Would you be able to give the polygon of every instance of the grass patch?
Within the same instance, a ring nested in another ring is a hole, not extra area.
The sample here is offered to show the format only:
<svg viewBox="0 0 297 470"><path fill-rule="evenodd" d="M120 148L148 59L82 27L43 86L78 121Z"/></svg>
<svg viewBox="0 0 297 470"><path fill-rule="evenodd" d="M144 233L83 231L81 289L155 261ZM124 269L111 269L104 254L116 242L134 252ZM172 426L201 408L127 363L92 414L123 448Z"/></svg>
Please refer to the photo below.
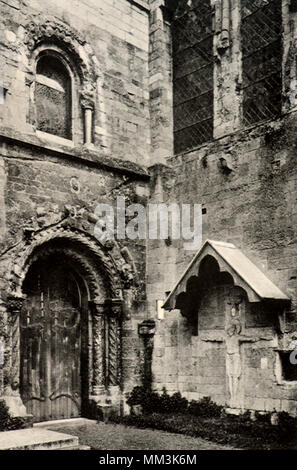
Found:
<svg viewBox="0 0 297 470"><path fill-rule="evenodd" d="M137 416L113 417L112 422L140 428L148 428L187 435L192 437L201 438L220 444L241 448L268 450L273 449L288 449L297 447L297 426L276 426L263 422L252 422L245 419L245 417L228 415L214 418L200 417L187 414L167 413L169 414L154 413Z"/></svg>
<svg viewBox="0 0 297 470"><path fill-rule="evenodd" d="M241 448L258 449L282 449L297 448L297 420L284 412L278 413L278 425L272 425L270 419L270 413L263 415L256 413L256 421L252 421L248 412L238 416L226 414L223 407L216 404L209 397L205 397L198 401L193 400L189 402L179 393L169 395L164 388L161 394L139 387L134 387L127 401L131 408L131 415L123 417L112 417L113 422L119 423L140 428L150 428L209 440L217 443ZM143 414L138 414L140 408Z"/></svg>

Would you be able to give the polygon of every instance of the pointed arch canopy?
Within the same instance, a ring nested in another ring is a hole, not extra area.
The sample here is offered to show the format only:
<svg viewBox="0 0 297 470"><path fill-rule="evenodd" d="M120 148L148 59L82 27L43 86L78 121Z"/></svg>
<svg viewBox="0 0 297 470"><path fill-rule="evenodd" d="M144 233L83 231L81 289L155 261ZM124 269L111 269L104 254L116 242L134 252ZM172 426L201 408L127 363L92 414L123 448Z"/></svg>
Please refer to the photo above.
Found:
<svg viewBox="0 0 297 470"><path fill-rule="evenodd" d="M220 241L207 240L202 247L194 257L187 268L166 299L163 308L169 311L178 308L176 302L178 296L187 292L189 280L199 274L201 262L207 257L212 257L217 262L220 272L227 273L232 276L235 285L242 287L246 292L250 302L259 302L264 300L286 302L290 302L290 298L269 280L266 275L233 244Z"/></svg>

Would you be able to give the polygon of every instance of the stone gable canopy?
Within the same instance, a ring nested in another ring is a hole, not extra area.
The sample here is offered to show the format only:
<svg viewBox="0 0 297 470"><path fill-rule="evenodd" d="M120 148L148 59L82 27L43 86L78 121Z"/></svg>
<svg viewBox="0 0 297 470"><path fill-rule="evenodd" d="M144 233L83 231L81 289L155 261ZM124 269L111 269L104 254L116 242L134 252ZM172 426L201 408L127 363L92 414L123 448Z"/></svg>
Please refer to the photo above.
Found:
<svg viewBox="0 0 297 470"><path fill-rule="evenodd" d="M166 299L163 308L168 311L179 308L179 298L186 294L192 279L201 276L200 268L203 261L208 258L214 259L218 266L221 273L225 273L233 278L234 284L244 289L250 302L273 301L284 303L290 302L290 298L286 295L268 279L266 275L233 244L220 241L207 240L202 247L194 257L187 268Z"/></svg>

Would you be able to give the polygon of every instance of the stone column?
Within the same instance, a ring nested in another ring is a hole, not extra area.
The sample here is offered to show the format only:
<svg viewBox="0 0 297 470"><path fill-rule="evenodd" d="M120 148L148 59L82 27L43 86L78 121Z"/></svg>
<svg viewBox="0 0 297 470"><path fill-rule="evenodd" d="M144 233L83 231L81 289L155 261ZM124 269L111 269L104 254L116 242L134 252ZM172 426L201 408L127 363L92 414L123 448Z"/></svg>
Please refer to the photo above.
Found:
<svg viewBox="0 0 297 470"><path fill-rule="evenodd" d="M84 112L84 130L85 128L84 144L87 146L92 145L93 118L94 111L95 105L95 97L96 91L91 83L86 83L80 93L81 99L81 105Z"/></svg>
<svg viewBox="0 0 297 470"><path fill-rule="evenodd" d="M89 145L92 144L92 136L93 116L93 108L90 106L84 108L84 116L85 136L85 145Z"/></svg>
<svg viewBox="0 0 297 470"><path fill-rule="evenodd" d="M173 125L172 80L172 66L170 50L171 46L171 35L167 9L163 7L164 0L157 0L151 3L149 35L150 46L149 61L149 90L150 98L149 102L151 121L151 137L153 145L151 147L150 164L165 163L167 158L173 155ZM174 3L169 0L168 4Z"/></svg>
<svg viewBox="0 0 297 470"><path fill-rule="evenodd" d="M105 368L104 366L105 360L105 308L106 308L104 303L97 299L92 300L90 303L92 314L92 337L93 353L92 355L93 359L92 382L92 396L99 396L105 393L106 388L105 385Z"/></svg>
<svg viewBox="0 0 297 470"><path fill-rule="evenodd" d="M122 303L123 303L121 299L112 299L108 301L109 309L109 323L108 346L108 384L112 387L121 385L121 341L121 332L122 310Z"/></svg>
<svg viewBox="0 0 297 470"><path fill-rule="evenodd" d="M214 138L219 138L226 134L234 132L241 128L240 115L241 103L242 61L240 28L241 22L240 2L233 0L216 0L215 5L215 27L214 48L215 58L214 81Z"/></svg>
<svg viewBox="0 0 297 470"><path fill-rule="evenodd" d="M155 320L146 320L138 325L138 335L142 338L143 342L143 354L142 377L142 384L145 389L150 390L152 385L152 359L154 339L155 329Z"/></svg>
<svg viewBox="0 0 297 470"><path fill-rule="evenodd" d="M20 387L20 315L25 297L17 296L10 296L7 300L8 323L9 329L9 344L10 348L9 375L8 385L6 385L3 398L9 408L10 414L15 417L28 416L24 405L21 399L19 385Z"/></svg>

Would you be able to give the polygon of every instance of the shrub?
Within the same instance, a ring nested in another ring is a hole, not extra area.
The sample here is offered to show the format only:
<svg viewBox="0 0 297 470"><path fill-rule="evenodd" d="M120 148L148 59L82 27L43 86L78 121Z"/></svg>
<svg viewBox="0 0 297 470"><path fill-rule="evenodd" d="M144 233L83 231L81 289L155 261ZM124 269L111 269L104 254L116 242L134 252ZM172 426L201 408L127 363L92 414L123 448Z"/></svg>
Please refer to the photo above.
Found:
<svg viewBox="0 0 297 470"><path fill-rule="evenodd" d="M164 387L162 395L160 397L160 406L163 413L181 413L186 412L188 407L188 403L187 399L181 396L180 392L175 392L172 396L168 395L165 388Z"/></svg>
<svg viewBox="0 0 297 470"><path fill-rule="evenodd" d="M144 387L137 386L133 388L133 389L130 393L127 400L127 404L130 406L137 405L142 405L145 398L146 393L147 393Z"/></svg>
<svg viewBox="0 0 297 470"><path fill-rule="evenodd" d="M218 417L221 415L223 407L218 405L211 400L210 397L205 397L199 401L192 401L189 403L187 399L181 396L181 392L177 392L172 395L168 394L164 387L161 395L150 390L147 390L143 387L136 386L131 392L127 400L128 405L132 407L136 405L141 405L142 409L145 414L149 414L153 412L162 414L171 413L186 413L186 412L195 416Z"/></svg>
<svg viewBox="0 0 297 470"><path fill-rule="evenodd" d="M176 412L177 413L182 412L186 412L188 407L188 403L187 399L181 396L180 392L177 392L170 396L164 387L161 396L156 392L150 391L138 386L133 389L127 400L128 405L132 407L136 405L141 405L143 412L147 414L154 412L163 414Z"/></svg>
<svg viewBox="0 0 297 470"><path fill-rule="evenodd" d="M136 386L132 391L129 396L127 400L127 404L131 407L137 405L141 405L142 409L144 413L149 413L153 410L160 412L162 408L161 403L161 397L156 393L146 389L144 387Z"/></svg>
<svg viewBox="0 0 297 470"><path fill-rule="evenodd" d="M8 429L10 420L11 419L8 408L6 404L2 399L0 402L0 431L3 431Z"/></svg>
<svg viewBox="0 0 297 470"><path fill-rule="evenodd" d="M31 419L27 417L12 417L9 412L9 410L6 404L3 400L0 400L0 432L3 431L15 430L24 428L31 424Z"/></svg>
<svg viewBox="0 0 297 470"><path fill-rule="evenodd" d="M220 417L222 413L223 409L223 406L218 405L211 400L210 397L203 397L202 399L198 401L192 400L189 405L188 409L188 413L195 416L206 417L211 418Z"/></svg>
<svg viewBox="0 0 297 470"><path fill-rule="evenodd" d="M271 413L261 413L257 411L256 410L255 415L257 422L262 423L270 424L271 422Z"/></svg>
<svg viewBox="0 0 297 470"><path fill-rule="evenodd" d="M295 428L296 430L297 425L297 421L295 417L290 416L288 413L283 411L278 413L278 420L279 420L278 424L281 428L290 429Z"/></svg>
<svg viewBox="0 0 297 470"><path fill-rule="evenodd" d="M195 437L200 437L224 444L228 444L238 447L254 449L289 448L296 447L297 432L297 419L284 412L278 413L278 425L272 425L270 421L271 413L262 414L258 412L254 413L257 419L252 422L249 410L238 416L224 413L224 408L213 402L209 397L205 397L198 401L188 402L179 392L170 396L164 387L162 394L146 390L142 387L135 387L128 398L128 405L142 405L143 415L112 418L117 422L142 428L149 428L184 434Z"/></svg>

